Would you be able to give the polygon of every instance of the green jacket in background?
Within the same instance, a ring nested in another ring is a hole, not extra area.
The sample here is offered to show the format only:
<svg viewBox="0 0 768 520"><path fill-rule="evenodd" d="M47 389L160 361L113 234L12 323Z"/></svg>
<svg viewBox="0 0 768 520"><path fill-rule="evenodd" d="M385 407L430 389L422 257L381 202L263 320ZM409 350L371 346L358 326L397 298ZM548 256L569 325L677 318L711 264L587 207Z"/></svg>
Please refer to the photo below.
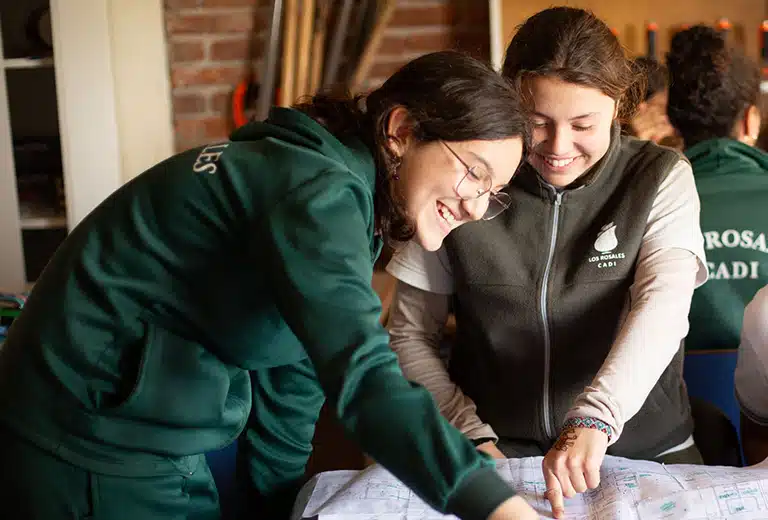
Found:
<svg viewBox="0 0 768 520"><path fill-rule="evenodd" d="M356 140L342 143L309 117L292 109L275 109L266 123L251 123L235 133L230 141L182 153L152 168L118 190L76 227L46 268L0 354L0 425L75 465L99 473L131 477L190 473L200 454L228 445L244 431L241 441L254 490L265 495L302 477L319 409L327 397L349 435L371 455L434 506L466 518L484 518L513 491L496 475L493 463L441 417L428 392L405 381L380 320L381 304L371 285L373 263L381 245L374 232L374 164L369 150Z"/></svg>
<svg viewBox="0 0 768 520"><path fill-rule="evenodd" d="M694 292L690 314L690 332L685 341L687 351L737 349L739 342L744 308L758 290L768 283L768 154L758 149L732 139L714 139L697 144L684 152L691 162L701 203L701 227L704 235L710 280Z"/></svg>

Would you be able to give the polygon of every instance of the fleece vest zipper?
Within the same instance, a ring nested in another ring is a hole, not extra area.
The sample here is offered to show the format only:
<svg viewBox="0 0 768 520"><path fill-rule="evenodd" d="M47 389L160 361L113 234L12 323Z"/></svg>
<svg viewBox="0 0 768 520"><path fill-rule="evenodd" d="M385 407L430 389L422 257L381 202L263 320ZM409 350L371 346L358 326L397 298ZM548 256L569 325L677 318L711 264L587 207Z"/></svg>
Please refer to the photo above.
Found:
<svg viewBox="0 0 768 520"><path fill-rule="evenodd" d="M547 308L548 308L547 293L549 278L557 242L559 216L562 199L562 192L558 192L553 186L547 186L553 191L555 198L552 211L552 224L548 252L541 289L539 302L544 336L544 378L542 398L543 406L542 414L544 431L548 437L554 437L556 433L552 423L552 413L550 401L550 372L551 338Z"/></svg>

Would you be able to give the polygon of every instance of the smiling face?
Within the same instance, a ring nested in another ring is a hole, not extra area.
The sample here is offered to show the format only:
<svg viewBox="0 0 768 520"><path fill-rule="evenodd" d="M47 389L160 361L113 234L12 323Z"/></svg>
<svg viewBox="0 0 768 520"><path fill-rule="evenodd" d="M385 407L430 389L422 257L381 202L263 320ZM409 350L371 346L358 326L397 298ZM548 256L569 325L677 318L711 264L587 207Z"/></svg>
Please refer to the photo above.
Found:
<svg viewBox="0 0 768 520"><path fill-rule="evenodd" d="M462 224L482 218L488 207L491 195L506 186L522 160L523 146L522 137L494 140L478 140L455 142L434 141L422 142L413 137L407 111L398 107L391 113L387 130L390 137L390 148L401 160L396 179L391 180L404 203L406 213L414 222L416 231L413 239L426 250L434 251L440 248L445 237L454 229ZM482 177L486 173L491 177L486 185L467 170L467 166ZM491 189L477 197L485 188Z"/></svg>
<svg viewBox="0 0 768 520"><path fill-rule="evenodd" d="M403 157L400 172L400 188L406 202L406 210L417 226L414 240L427 250L433 251L439 249L444 239L452 230L465 223L482 218L488 207L490 196L508 184L521 161L523 146L521 137L491 141L470 141L446 143L435 141L427 143L414 143ZM491 174L491 190L476 198L463 200L460 194L465 194L470 183L477 187L468 191L474 194L484 191L482 183L478 183L471 174L465 179L467 169L462 162L469 166L484 170Z"/></svg>
<svg viewBox="0 0 768 520"><path fill-rule="evenodd" d="M530 87L534 105L532 147L528 160L545 181L556 187L565 187L577 179L604 156L610 146L611 127L617 112L617 106L614 100L597 89L566 82L554 77L541 76L527 80L526 85Z"/></svg>

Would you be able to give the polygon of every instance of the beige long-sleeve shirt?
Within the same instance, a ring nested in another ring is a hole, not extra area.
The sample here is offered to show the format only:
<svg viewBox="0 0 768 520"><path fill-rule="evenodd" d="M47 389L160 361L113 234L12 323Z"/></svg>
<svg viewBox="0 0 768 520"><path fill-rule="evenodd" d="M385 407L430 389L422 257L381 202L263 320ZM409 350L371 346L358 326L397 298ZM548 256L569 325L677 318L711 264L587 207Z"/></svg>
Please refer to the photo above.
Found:
<svg viewBox="0 0 768 520"><path fill-rule="evenodd" d="M680 161L660 186L648 220L633 282L628 295L624 314L611 351L590 385L576 399L568 415L594 417L610 425L614 432L612 443L619 438L626 422L637 413L688 331L688 315L693 289L706 281L707 272L699 221L699 204L691 169L687 162ZM450 298L453 292L453 277L449 260L444 251L430 253L410 243L394 257L387 270L400 281L390 310L389 327L392 347L397 354L405 375L430 390L444 415L470 438L498 438L491 427L478 417L475 404L450 379L445 362L440 356L439 342L449 311Z"/></svg>

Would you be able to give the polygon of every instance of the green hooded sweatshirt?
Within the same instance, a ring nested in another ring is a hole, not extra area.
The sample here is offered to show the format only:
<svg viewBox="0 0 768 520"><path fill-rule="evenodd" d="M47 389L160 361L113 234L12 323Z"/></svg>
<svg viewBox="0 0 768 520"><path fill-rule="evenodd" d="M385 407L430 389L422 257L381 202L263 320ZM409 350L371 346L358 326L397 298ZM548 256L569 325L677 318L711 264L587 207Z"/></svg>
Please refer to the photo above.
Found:
<svg viewBox="0 0 768 520"><path fill-rule="evenodd" d="M694 292L690 313L690 331L685 342L687 350L725 350L738 348L745 306L759 289L768 283L768 154L758 149L735 140L722 138L705 141L697 144L684 152L691 162L701 203L701 228L704 235L710 280Z"/></svg>
<svg viewBox="0 0 768 520"><path fill-rule="evenodd" d="M95 472L134 477L192 472L199 454L225 446L240 435L254 489L264 495L302 477L320 407L326 397L351 438L436 509L472 519L483 519L514 491L495 473L494 463L441 417L428 391L405 380L380 322L381 303L371 286L373 264L381 245L374 232L374 162L370 151L356 138L342 143L314 120L293 109L274 109L266 122L252 122L233 134L230 141L178 154L144 173L116 191L74 229L46 267L0 353L0 424L75 465Z"/></svg>

